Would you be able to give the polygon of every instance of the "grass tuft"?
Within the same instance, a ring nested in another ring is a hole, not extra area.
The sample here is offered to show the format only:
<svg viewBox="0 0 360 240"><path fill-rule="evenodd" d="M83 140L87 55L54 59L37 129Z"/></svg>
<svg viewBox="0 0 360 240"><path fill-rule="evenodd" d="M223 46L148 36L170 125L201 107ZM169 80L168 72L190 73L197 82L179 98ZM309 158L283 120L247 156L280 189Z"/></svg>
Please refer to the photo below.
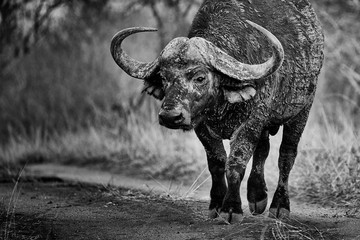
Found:
<svg viewBox="0 0 360 240"><path fill-rule="evenodd" d="M297 160L300 170L296 172L296 177L298 197L307 199L307 201L323 205L347 207L357 209L360 207L360 179L360 137L354 126L350 119L344 114L339 115L341 119L331 121L323 108L319 121L323 123L316 128L313 128L305 134L305 140L306 144L302 146Z"/></svg>

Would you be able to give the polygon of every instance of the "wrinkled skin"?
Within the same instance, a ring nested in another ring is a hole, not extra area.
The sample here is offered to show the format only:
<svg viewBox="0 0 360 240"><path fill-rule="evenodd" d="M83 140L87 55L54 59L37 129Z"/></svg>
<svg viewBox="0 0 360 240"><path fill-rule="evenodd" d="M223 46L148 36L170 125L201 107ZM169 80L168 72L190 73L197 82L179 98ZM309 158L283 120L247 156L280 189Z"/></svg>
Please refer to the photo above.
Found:
<svg viewBox="0 0 360 240"><path fill-rule="evenodd" d="M205 0L195 18L187 38L180 39L181 44L170 43L161 53L155 69L145 80L145 91L163 101L159 116L159 123L167 128L188 130L194 129L206 152L209 169L212 179L211 197L209 217L215 218L220 215L235 223L243 213L239 191L248 161L253 157L253 165L247 185L247 197L252 214L263 214L267 204L267 190L264 178L264 164L269 152L269 135L275 135L282 124L284 128L278 163L279 169L278 185L270 206L270 216L279 218L288 217L290 210L288 187L288 180L297 152L298 143L305 126L315 93L317 80L323 62L323 38L322 31L315 14L307 0L276 0L272 1L254 0ZM229 74L216 66L215 61L208 61L203 57L213 52L194 48L189 42L195 38L205 39L238 61L250 64L260 64L268 60L274 51L268 39L261 33L247 24L246 20L258 23L276 36L281 43L285 54L281 67L272 72L270 76L253 79L248 78L234 79L234 75ZM230 155L226 156L222 139L230 139Z"/></svg>
<svg viewBox="0 0 360 240"><path fill-rule="evenodd" d="M165 97L160 114L160 123L167 127L176 129L181 128L187 130L193 129L200 122L204 120L203 114L206 108L216 101L216 97L218 94L218 90L219 82L216 75L205 66L197 66L179 70L170 68L165 72L161 73L164 79L174 79L174 82L168 82L164 80L164 85ZM175 123L163 116L171 115L168 111L172 111L176 114L181 111L184 119L180 125Z"/></svg>

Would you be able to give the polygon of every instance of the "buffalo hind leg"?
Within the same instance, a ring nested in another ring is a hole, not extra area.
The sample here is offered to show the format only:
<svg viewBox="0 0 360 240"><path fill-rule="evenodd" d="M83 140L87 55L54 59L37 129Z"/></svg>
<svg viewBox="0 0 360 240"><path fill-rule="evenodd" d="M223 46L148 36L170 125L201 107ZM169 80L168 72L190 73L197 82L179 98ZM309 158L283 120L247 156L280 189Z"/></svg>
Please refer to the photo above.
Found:
<svg viewBox="0 0 360 240"><path fill-rule="evenodd" d="M210 194L211 199L209 207L209 218L215 218L219 216L220 209L221 209L224 197L227 191L227 188L225 178L225 164L227 157L226 152L223 145L222 139L212 136L206 126L201 123L195 130L196 134L203 145L205 149L207 155L208 167L211 174L212 180L212 185L211 189Z"/></svg>
<svg viewBox="0 0 360 240"><path fill-rule="evenodd" d="M247 200L248 198L250 212L255 215L256 214L260 214L264 212L267 205L268 198L267 197L267 189L266 184L264 178L264 167L265 161L268 156L270 147L269 138L269 130L263 130L253 156L253 163L252 168L247 184Z"/></svg>
<svg viewBox="0 0 360 240"><path fill-rule="evenodd" d="M279 171L279 176L278 185L273 198L269 211L269 216L277 218L285 218L289 217L290 209L290 205L288 189L288 183L289 175L294 163L297 153L297 147L306 124L310 108L308 107L298 114L296 118L289 123L284 124L282 142L280 147L280 151L278 163Z"/></svg>

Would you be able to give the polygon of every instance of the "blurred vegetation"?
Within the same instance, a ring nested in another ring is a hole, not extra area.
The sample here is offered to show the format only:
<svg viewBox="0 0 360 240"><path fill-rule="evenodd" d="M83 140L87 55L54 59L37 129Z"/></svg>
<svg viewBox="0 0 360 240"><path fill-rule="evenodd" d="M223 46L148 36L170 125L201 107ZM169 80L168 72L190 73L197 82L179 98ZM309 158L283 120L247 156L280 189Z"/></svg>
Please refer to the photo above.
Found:
<svg viewBox="0 0 360 240"><path fill-rule="evenodd" d="M7 21L5 15L1 16L0 28L8 34L7 38L18 39L18 43L11 40L2 45L1 58L6 65L0 72L0 127L1 137L0 160L9 169L13 163L55 161L85 165L95 165L100 167L149 177L170 178L178 179L184 177L189 173L194 174L206 163L198 165L195 161L204 153L187 144L179 144L186 139L195 140L192 134L183 135L177 140L176 133L171 133L157 125L157 102L149 96L140 94L142 81L131 79L118 68L112 59L109 50L111 37L120 29L135 25L158 26L159 34L149 34L146 39L133 36L127 50L133 55L141 60L149 60L154 58L162 46L172 37L185 34L191 20L186 20L198 5L198 1L104 1L100 0L84 1L47 1L29 0L25 2L5 1L1 6L7 8L2 12L8 12L9 6L13 4L13 13ZM35 12L46 13L46 19L40 24ZM6 31L7 22L11 22L13 26L12 31ZM33 25L41 25L41 31L33 32ZM24 21L30 26L28 32L23 32ZM177 25L177 21L182 19L184 25ZM28 42L29 34L32 40ZM166 144L168 139L172 144ZM180 19L175 19L173 14Z"/></svg>
<svg viewBox="0 0 360 240"><path fill-rule="evenodd" d="M63 130L70 130L96 122L101 115L95 112L106 110L116 92L116 80L109 81L109 86L105 89L100 79L109 79L109 73L103 70L102 61L105 57L102 53L100 58L93 57L102 49L95 47L102 43L103 39L97 38L95 33L103 27L99 25L100 19L104 25L109 18L101 17L102 12L106 17L105 1L49 1L29 1L4 1L0 4L2 11L1 21L0 54L1 63L0 78L0 124L1 142L6 142L9 138L19 136L30 136L40 128L45 134ZM107 93L113 88L112 94ZM88 51L91 47L94 50Z"/></svg>
<svg viewBox="0 0 360 240"><path fill-rule="evenodd" d="M325 61L319 81L316 101L312 110L311 118L303 138L296 164L298 168L293 171L294 185L296 185L298 197L315 203L334 206L342 205L349 208L348 215L359 215L360 200L360 137L359 132L360 120L360 31L360 0L321 0L314 3L318 16L324 28L325 40Z"/></svg>
<svg viewBox="0 0 360 240"><path fill-rule="evenodd" d="M193 17L201 1L197 0L93 0L89 1L83 0L70 1L62 0L0 0L0 161L3 171L9 170L14 163L40 162L49 161L90 166L145 177L163 178L186 181L194 178L206 165L205 155L201 145L193 134L167 130L158 126L156 115L160 103L150 97L140 93L142 82L130 78L119 69L110 56L109 47L111 37L120 29L132 26L155 26L160 30L155 34L132 35L124 44L127 52L136 59L146 61L153 60L171 38L185 35ZM326 40L324 67L319 82L316 102L299 150L299 155L292 177L292 186L297 189L298 196L325 202L359 207L360 203L350 199L360 199L359 121L360 113L360 0L320 0L313 3L324 28ZM266 165L271 182L276 183L277 156L271 156ZM277 152L281 138L273 138L271 150Z"/></svg>

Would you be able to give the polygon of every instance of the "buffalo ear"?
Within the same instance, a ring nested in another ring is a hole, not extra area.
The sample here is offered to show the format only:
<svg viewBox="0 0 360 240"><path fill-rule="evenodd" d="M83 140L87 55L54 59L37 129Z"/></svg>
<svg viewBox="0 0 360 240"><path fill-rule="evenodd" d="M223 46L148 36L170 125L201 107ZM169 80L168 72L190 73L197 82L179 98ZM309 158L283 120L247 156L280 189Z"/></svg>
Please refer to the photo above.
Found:
<svg viewBox="0 0 360 240"><path fill-rule="evenodd" d="M151 77L151 78L145 80L144 82L144 86L142 90L142 92L145 92L159 100L161 100L164 98L165 94L165 92L164 92L161 78L159 74L155 74L157 75Z"/></svg>
<svg viewBox="0 0 360 240"><path fill-rule="evenodd" d="M252 86L246 86L242 88L223 88L224 92L225 99L229 102L232 103L238 103L249 100L255 96L256 92L255 88Z"/></svg>

